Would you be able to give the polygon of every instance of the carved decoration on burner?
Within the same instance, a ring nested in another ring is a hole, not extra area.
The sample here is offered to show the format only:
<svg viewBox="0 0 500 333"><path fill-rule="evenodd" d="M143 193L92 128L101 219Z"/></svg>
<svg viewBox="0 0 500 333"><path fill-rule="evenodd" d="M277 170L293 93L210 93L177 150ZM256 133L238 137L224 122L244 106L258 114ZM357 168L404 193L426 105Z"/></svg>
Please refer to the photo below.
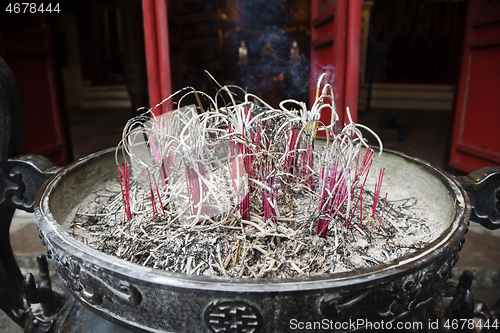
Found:
<svg viewBox="0 0 500 333"><path fill-rule="evenodd" d="M42 232L38 232L47 248L47 256L51 258L56 270L62 282L73 292L92 305L102 305L105 298L111 302L130 307L136 307L142 302L142 295L136 287L125 281L120 281L117 279L109 278L106 273L99 270L94 270L81 264L70 255L65 255L46 240Z"/></svg>
<svg viewBox="0 0 500 333"><path fill-rule="evenodd" d="M224 301L211 304L205 311L205 321L208 327L214 332L228 332L255 333L260 332L262 325L262 319L258 311L253 307L242 301L232 300L234 301Z"/></svg>
<svg viewBox="0 0 500 333"><path fill-rule="evenodd" d="M384 285L366 289L330 295L322 299L319 306L320 313L326 318L337 321L346 321L352 318L363 318L371 322L384 320L386 322L396 321L412 315L417 310L431 303L451 275L451 271L458 258L458 252L462 247L464 240L463 235L449 254L443 256L430 265L409 275L403 276L399 279L395 279Z"/></svg>

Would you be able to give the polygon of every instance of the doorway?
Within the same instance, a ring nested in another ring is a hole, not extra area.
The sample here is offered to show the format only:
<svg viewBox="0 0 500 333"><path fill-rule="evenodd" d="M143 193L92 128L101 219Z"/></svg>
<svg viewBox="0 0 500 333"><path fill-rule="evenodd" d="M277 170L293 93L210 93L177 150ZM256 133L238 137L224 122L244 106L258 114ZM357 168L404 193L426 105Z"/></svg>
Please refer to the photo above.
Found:
<svg viewBox="0 0 500 333"><path fill-rule="evenodd" d="M361 122L366 124L379 133L387 148L401 151L409 155L421 158L440 168L448 169L448 163L451 127L456 88L459 80L462 48L464 38L467 9L467 1L427 0L373 0L363 2L363 27L362 40L360 98L359 105Z"/></svg>
<svg viewBox="0 0 500 333"><path fill-rule="evenodd" d="M142 8L140 0L125 0L123 1L109 1L105 3L83 3L69 10L56 21L57 28L61 47L59 51L65 60L61 65L74 158L77 159L94 152L115 146L119 143L123 127L139 107L148 106L148 93L144 49L144 35L142 19Z"/></svg>

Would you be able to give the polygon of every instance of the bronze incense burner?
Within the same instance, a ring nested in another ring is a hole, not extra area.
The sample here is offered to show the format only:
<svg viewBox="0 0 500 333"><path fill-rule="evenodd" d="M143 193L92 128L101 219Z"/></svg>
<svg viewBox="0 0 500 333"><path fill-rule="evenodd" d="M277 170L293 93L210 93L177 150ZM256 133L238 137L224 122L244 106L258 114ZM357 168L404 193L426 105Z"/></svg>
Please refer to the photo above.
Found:
<svg viewBox="0 0 500 333"><path fill-rule="evenodd" d="M402 320L410 317L433 301L446 281L458 257L458 252L463 243L470 212L467 196L455 182L428 164L397 153L385 152L381 158L388 174L404 165L421 181L426 180L435 183L425 195L444 201L440 205L449 217L449 226L444 233L428 246L401 260L372 268L320 277L281 279L238 279L192 276L143 267L102 253L83 244L64 231L60 224L72 220L72 209L98 185L114 176L114 149L86 157L61 171L40 190L35 206L35 215L39 224L39 232L60 279L82 304L96 313L130 329L171 332L199 332L200 328L217 332L248 331L277 332L290 325L290 320L320 322L325 318L340 322L363 320L373 322Z"/></svg>

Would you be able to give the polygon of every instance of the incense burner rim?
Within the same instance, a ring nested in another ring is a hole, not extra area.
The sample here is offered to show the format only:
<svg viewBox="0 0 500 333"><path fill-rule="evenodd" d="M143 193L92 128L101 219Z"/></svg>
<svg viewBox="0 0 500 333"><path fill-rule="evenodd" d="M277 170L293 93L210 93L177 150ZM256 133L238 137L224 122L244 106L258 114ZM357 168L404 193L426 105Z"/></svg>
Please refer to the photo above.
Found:
<svg viewBox="0 0 500 333"><path fill-rule="evenodd" d="M50 211L48 203L52 191L69 171L82 167L94 159L105 155L114 153L115 147L92 154L77 161L60 171L47 182L38 193L35 205L35 213L42 239L52 247L58 248L62 251L74 252L81 260L85 260L99 266L114 275L126 276L136 281L142 281L146 283L155 283L166 286L204 290L219 290L223 287L225 291L266 292L291 292L338 287L360 283L374 282L378 280L384 280L415 269L439 257L456 243L464 234L470 216L469 200L464 190L453 180L437 169L426 162L395 151L384 150L384 153L393 154L401 157L410 162L419 164L431 172L443 182L452 194L457 211L449 227L435 240L422 249L403 257L398 260L369 268L352 271L309 277L302 277L282 279L269 278L257 279L245 279L189 275L141 266L101 252L86 245L70 236L55 219Z"/></svg>

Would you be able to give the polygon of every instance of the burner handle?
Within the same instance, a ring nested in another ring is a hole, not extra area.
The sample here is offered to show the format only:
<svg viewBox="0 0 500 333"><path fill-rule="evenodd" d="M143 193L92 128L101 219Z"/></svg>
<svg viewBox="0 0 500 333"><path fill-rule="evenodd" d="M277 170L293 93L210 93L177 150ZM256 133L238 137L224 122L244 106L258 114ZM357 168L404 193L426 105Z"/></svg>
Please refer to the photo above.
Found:
<svg viewBox="0 0 500 333"><path fill-rule="evenodd" d="M32 274L27 274L23 289L23 283L25 279L21 273L12 250L9 233L13 215L16 209L21 209L29 212L33 212L35 197L38 190L49 178L59 170L46 157L35 155L22 155L24 143L25 125L24 109L22 96L15 77L6 62L0 56L0 222L0 309L6 313L15 323L24 328L28 332L43 331L41 326L37 324L37 328L32 328L33 322L37 322L39 316L31 311L29 302L42 301L42 305L46 318L52 316L60 310L64 302L63 297L51 290L50 284L46 281L49 277L46 269L46 260L40 258L39 263L43 277L42 282L35 288ZM52 324L53 320L44 320L45 326Z"/></svg>
<svg viewBox="0 0 500 333"><path fill-rule="evenodd" d="M476 222L491 230L500 228L500 166L479 168L468 175L455 178L458 182L466 191L470 199L471 207L471 221Z"/></svg>

